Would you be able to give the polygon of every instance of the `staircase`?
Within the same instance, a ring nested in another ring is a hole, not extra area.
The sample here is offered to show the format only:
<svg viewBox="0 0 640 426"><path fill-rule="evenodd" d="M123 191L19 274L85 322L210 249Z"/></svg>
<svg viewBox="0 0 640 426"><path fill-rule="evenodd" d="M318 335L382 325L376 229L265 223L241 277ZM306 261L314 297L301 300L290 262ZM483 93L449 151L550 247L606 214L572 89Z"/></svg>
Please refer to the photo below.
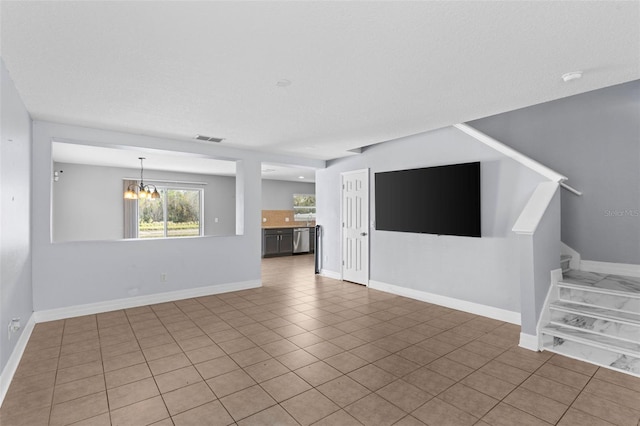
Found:
<svg viewBox="0 0 640 426"><path fill-rule="evenodd" d="M589 362L640 377L640 278L611 275L575 270L566 270L563 264L563 277L552 291L558 298L549 304L548 324L540 329L544 349Z"/></svg>

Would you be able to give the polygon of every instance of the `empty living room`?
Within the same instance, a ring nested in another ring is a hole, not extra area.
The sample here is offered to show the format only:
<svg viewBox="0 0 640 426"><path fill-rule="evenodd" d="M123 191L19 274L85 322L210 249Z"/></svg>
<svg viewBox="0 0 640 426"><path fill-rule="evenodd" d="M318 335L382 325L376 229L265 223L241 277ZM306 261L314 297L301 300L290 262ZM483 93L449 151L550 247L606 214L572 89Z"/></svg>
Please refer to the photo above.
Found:
<svg viewBox="0 0 640 426"><path fill-rule="evenodd" d="M0 1L0 426L91 425L351 425L384 426L640 425L640 1L248 1Z"/></svg>

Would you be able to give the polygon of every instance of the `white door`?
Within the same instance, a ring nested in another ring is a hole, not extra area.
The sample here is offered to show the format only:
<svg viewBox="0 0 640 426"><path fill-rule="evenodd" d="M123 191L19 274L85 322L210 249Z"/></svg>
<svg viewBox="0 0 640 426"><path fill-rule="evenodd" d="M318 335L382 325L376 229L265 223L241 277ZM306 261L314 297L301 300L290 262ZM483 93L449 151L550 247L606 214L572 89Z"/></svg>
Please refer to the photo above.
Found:
<svg viewBox="0 0 640 426"><path fill-rule="evenodd" d="M343 280L361 284L368 285L369 273L369 171L367 169L342 173L342 259L342 276Z"/></svg>

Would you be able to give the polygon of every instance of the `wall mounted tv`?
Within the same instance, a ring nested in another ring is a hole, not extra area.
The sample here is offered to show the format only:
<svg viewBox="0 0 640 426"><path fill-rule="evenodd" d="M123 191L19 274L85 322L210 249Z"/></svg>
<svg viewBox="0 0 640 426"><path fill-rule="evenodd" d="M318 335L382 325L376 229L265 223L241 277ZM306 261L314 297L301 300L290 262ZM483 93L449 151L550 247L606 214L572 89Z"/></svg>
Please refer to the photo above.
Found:
<svg viewBox="0 0 640 426"><path fill-rule="evenodd" d="M375 210L376 230L476 237L481 237L480 162L415 169L375 173Z"/></svg>

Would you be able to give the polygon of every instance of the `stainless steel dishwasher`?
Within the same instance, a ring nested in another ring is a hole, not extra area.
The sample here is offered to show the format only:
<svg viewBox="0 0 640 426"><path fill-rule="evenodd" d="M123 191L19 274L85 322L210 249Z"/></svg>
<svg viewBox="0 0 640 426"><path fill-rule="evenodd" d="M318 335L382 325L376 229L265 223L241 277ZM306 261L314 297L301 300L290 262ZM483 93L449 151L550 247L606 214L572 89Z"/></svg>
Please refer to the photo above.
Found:
<svg viewBox="0 0 640 426"><path fill-rule="evenodd" d="M294 228L293 233L293 254L302 253L307 253L310 251L309 236L309 228Z"/></svg>

